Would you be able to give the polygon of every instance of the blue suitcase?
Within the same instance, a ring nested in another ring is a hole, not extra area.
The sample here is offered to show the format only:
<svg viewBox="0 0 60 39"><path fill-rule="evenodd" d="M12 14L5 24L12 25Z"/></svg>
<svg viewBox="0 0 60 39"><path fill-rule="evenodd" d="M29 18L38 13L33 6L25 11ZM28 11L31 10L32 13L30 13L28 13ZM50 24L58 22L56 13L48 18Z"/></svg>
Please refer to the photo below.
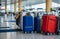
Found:
<svg viewBox="0 0 60 39"><path fill-rule="evenodd" d="M40 19L37 17L35 17L34 20L35 31L38 32L40 32Z"/></svg>
<svg viewBox="0 0 60 39"><path fill-rule="evenodd" d="M33 17L31 16L23 16L23 31L26 32L32 32L34 30L33 21Z"/></svg>
<svg viewBox="0 0 60 39"><path fill-rule="evenodd" d="M34 28L37 33L41 32L41 19L39 15L39 12L36 17L34 19Z"/></svg>

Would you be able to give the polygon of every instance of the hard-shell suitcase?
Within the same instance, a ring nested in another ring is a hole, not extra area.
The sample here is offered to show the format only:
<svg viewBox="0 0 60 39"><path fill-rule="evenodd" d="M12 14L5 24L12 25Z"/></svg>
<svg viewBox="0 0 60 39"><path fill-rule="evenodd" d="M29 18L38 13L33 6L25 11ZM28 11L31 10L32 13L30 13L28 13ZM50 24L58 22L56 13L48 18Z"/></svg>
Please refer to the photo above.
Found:
<svg viewBox="0 0 60 39"><path fill-rule="evenodd" d="M35 31L39 33L40 31L41 33L41 20L42 20L40 15L42 14L38 13L36 17L34 19L34 27Z"/></svg>
<svg viewBox="0 0 60 39"><path fill-rule="evenodd" d="M49 15L47 14L45 15L43 15L42 20L42 31L45 33L50 33L54 34L56 31L56 29L57 25L56 27L57 23L58 17L54 15L50 15L49 13Z"/></svg>
<svg viewBox="0 0 60 39"><path fill-rule="evenodd" d="M34 24L35 28L34 26L36 32L40 32L40 21L37 16L36 18L35 16L34 20Z"/></svg>
<svg viewBox="0 0 60 39"><path fill-rule="evenodd" d="M56 34L59 35L60 33L60 17L58 17L57 27Z"/></svg>
<svg viewBox="0 0 60 39"><path fill-rule="evenodd" d="M23 31L26 32L32 32L34 30L33 21L33 17L31 16L23 16Z"/></svg>

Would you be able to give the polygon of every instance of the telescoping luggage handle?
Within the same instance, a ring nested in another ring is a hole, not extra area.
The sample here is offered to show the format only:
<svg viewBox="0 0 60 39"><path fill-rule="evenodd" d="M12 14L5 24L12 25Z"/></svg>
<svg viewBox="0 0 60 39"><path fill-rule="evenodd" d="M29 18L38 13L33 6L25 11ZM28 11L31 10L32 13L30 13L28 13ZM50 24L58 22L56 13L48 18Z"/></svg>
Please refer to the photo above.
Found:
<svg viewBox="0 0 60 39"><path fill-rule="evenodd" d="M58 16L58 12L57 14L56 10L51 10L51 14L57 16Z"/></svg>
<svg viewBox="0 0 60 39"><path fill-rule="evenodd" d="M37 8L37 12L38 10L42 10L43 12L43 8Z"/></svg>
<svg viewBox="0 0 60 39"><path fill-rule="evenodd" d="M30 12L26 13L25 17L26 16L31 16Z"/></svg>
<svg viewBox="0 0 60 39"><path fill-rule="evenodd" d="M31 12L28 12L24 15L27 16L33 16L30 14L35 14Z"/></svg>
<svg viewBox="0 0 60 39"><path fill-rule="evenodd" d="M39 10L41 10L43 12L43 8L37 8L37 11L39 11L38 14L37 12L37 16L41 14L43 13L39 13L40 12Z"/></svg>
<svg viewBox="0 0 60 39"><path fill-rule="evenodd" d="M57 14L56 10L52 10L52 8L49 13L45 12L47 13L43 15L48 15L46 14L50 15L53 15L58 16L58 12Z"/></svg>

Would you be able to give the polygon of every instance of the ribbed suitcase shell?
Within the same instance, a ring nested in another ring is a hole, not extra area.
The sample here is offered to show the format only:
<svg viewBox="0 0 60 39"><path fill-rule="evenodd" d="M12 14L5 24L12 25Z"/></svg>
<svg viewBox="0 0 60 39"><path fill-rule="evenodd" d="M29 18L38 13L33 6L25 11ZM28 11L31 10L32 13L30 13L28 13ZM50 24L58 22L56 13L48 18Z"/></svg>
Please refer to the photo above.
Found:
<svg viewBox="0 0 60 39"><path fill-rule="evenodd" d="M38 12L36 17L34 19L34 28L36 32L41 32L41 25L42 17L43 13L42 12Z"/></svg>
<svg viewBox="0 0 60 39"><path fill-rule="evenodd" d="M41 25L40 21L42 21L37 17L35 17L34 20L34 25L35 31L40 32L40 23Z"/></svg>
<svg viewBox="0 0 60 39"><path fill-rule="evenodd" d="M60 31L60 16L58 19L58 25L59 23L58 27Z"/></svg>
<svg viewBox="0 0 60 39"><path fill-rule="evenodd" d="M47 15L43 15L42 20L43 18L42 25L42 31L48 33L46 32L51 33L55 33L56 31L56 29L57 25L56 27L57 23L58 17L54 15L50 15L46 14Z"/></svg>
<svg viewBox="0 0 60 39"><path fill-rule="evenodd" d="M57 32L60 33L60 15L58 18L57 29L56 33Z"/></svg>
<svg viewBox="0 0 60 39"><path fill-rule="evenodd" d="M31 16L23 16L23 31L26 32L32 32L34 30L33 21L33 17Z"/></svg>

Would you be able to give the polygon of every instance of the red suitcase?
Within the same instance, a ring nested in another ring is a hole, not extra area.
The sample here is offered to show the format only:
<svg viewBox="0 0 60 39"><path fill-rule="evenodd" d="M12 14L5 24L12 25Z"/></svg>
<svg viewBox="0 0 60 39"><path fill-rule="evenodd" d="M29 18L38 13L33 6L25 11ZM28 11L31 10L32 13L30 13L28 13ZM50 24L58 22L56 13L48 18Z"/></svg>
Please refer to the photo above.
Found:
<svg viewBox="0 0 60 39"><path fill-rule="evenodd" d="M46 14L47 15L43 15L42 20L42 31L46 33L55 33L56 32L56 28L58 17L54 15L50 15Z"/></svg>

